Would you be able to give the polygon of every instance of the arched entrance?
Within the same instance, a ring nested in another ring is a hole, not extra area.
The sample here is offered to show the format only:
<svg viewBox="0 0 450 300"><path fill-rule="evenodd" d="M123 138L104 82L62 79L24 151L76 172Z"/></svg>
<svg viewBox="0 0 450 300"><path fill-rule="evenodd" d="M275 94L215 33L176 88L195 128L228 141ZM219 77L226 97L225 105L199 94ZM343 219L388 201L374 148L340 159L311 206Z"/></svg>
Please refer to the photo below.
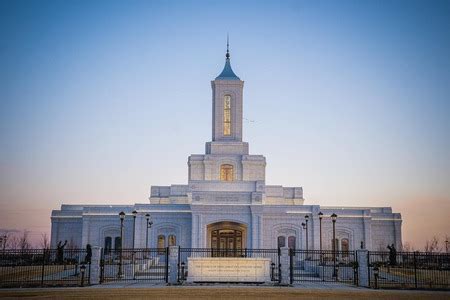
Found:
<svg viewBox="0 0 450 300"><path fill-rule="evenodd" d="M224 221L226 222L219 222L208 225L207 229L208 235L208 244L211 249L213 249L214 256L223 256L227 257L242 256L243 252L242 249L246 248L247 232L247 226L243 224L232 222Z"/></svg>

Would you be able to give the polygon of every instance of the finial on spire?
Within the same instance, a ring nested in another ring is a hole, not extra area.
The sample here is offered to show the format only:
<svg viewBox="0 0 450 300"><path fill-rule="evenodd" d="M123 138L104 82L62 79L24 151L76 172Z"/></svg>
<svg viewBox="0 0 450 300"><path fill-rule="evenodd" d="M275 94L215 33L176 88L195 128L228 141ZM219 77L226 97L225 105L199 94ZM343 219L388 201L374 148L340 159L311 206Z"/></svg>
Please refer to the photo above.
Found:
<svg viewBox="0 0 450 300"><path fill-rule="evenodd" d="M229 36L227 32L227 48L226 59L229 59L230 58L229 49Z"/></svg>

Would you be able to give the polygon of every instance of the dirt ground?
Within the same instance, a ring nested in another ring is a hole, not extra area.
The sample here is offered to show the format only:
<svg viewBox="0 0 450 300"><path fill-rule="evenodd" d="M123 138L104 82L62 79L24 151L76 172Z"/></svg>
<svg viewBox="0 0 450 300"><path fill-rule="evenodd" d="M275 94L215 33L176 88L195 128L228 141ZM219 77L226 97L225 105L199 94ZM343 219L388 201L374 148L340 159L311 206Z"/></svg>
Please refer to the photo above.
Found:
<svg viewBox="0 0 450 300"><path fill-rule="evenodd" d="M214 299L231 299L235 300L246 299L322 299L400 299L431 299L436 300L443 299L450 300L450 292L436 291L371 290L367 289L336 290L330 289L307 289L295 287L155 287L153 288L71 288L4 290L0 290L0 298L5 299L30 298L37 299L122 299Z"/></svg>

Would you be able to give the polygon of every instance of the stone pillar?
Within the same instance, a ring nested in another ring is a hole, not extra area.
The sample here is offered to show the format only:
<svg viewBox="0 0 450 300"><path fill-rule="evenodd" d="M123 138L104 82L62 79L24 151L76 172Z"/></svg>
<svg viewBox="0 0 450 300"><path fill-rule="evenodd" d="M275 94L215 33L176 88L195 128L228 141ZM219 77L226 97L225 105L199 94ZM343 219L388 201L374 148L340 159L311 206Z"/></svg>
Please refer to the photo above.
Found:
<svg viewBox="0 0 450 300"><path fill-rule="evenodd" d="M100 282L100 268L101 252L102 248L97 246L92 246L92 253L90 269L90 284L92 285L99 284Z"/></svg>
<svg viewBox="0 0 450 300"><path fill-rule="evenodd" d="M365 210L363 214L364 234L364 243L365 249L372 250L372 235L371 226L372 220L370 210Z"/></svg>
<svg viewBox="0 0 450 300"><path fill-rule="evenodd" d="M178 282L178 262L179 246L170 246L169 249L168 264L169 268L168 281L169 284L177 284Z"/></svg>
<svg viewBox="0 0 450 300"><path fill-rule="evenodd" d="M368 250L362 249L364 250L358 250L356 251L357 255L358 269L358 285L364 287L369 287L368 266Z"/></svg>
<svg viewBox="0 0 450 300"><path fill-rule="evenodd" d="M280 280L280 284L283 285L289 285L290 283L290 265L289 248L284 246L281 250L280 256L281 272L279 276L281 276Z"/></svg>

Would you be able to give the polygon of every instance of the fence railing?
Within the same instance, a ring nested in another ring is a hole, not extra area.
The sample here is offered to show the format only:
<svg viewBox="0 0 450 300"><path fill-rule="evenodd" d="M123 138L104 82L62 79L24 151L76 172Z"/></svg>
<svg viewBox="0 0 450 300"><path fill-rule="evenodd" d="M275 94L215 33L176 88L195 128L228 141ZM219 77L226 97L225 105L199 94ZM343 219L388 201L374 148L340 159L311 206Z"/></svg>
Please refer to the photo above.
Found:
<svg viewBox="0 0 450 300"><path fill-rule="evenodd" d="M86 249L64 249L0 250L0 287L76 286L82 286L100 282L140 280L165 283L178 283L189 281L189 258L201 257L222 258L232 257L251 258L270 258L270 280L275 283L296 283L304 281L325 282L339 282L351 284L358 284L375 288L450 289L450 253L401 252L395 253L372 251L295 250L265 249L235 249L187 248L171 247L165 248L107 250L100 251L98 247L92 263ZM174 251L178 249L178 255L169 253L169 249Z"/></svg>
<svg viewBox="0 0 450 300"><path fill-rule="evenodd" d="M167 282L168 272L168 248L143 248L141 249L125 249L113 251L107 249L102 252L102 256L100 262L100 283L112 281L146 280Z"/></svg>
<svg viewBox="0 0 450 300"><path fill-rule="evenodd" d="M395 254L387 252L370 251L368 257L368 273L370 286L374 288L405 288L428 289L446 289L450 288L450 254L446 253L407 252L398 252Z"/></svg>
<svg viewBox="0 0 450 300"><path fill-rule="evenodd" d="M270 275L271 281L276 282L280 281L281 268L280 261L280 249L231 249L196 248L179 248L178 265L178 281L182 282L187 280L189 275L188 264L188 258L199 257L231 257L254 258L270 258Z"/></svg>
<svg viewBox="0 0 450 300"><path fill-rule="evenodd" d="M89 258L86 262L86 249L67 249L62 251L57 249L30 249L20 250L4 250L0 251L0 287L27 287L50 286L81 286L90 284L90 275L91 271Z"/></svg>
<svg viewBox="0 0 450 300"><path fill-rule="evenodd" d="M313 281L318 282L322 281L333 282L342 282L358 284L358 266L356 252L354 251L339 251L325 250L321 251L317 250L300 250L290 249L290 273L291 283L301 281Z"/></svg>

